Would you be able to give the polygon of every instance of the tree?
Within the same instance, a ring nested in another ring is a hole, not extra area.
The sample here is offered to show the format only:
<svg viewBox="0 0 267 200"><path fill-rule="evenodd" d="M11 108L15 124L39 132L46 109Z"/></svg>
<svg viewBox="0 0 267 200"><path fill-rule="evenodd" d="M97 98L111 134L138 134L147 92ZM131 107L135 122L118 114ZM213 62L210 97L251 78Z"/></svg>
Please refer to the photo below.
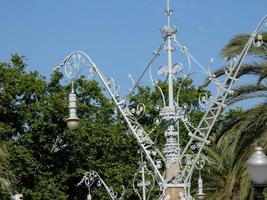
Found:
<svg viewBox="0 0 267 200"><path fill-rule="evenodd" d="M128 181L137 167L136 152L137 149L131 136L124 133L126 129L124 126L117 123L114 117L114 107L110 100L104 96L98 84L94 81L86 81L83 77L76 82L79 101L79 113L81 120L80 130L72 131L67 130L65 119L68 117L67 96L71 86L61 86L62 73L54 73L49 82L42 76L36 72L26 72L23 58L15 54L11 59L11 63L2 63L0 70L1 83L0 104L1 117L0 119L1 129L0 134L2 141L5 141L10 155L8 165L4 168L13 172L16 178L14 185L14 190L22 193L26 199L32 199L36 200L41 199L80 199L86 197L87 191L82 187L77 188L77 184L80 180L84 172L95 169L99 170L104 179L108 179L107 183L118 183L115 186L115 191L121 190L120 184L126 185L126 179ZM105 193L102 191L95 195L102 199L107 199Z"/></svg>
<svg viewBox="0 0 267 200"><path fill-rule="evenodd" d="M116 109L110 99L104 96L104 92L95 81L89 81L82 77L75 81L75 86L78 99L78 114L81 119L79 129L72 131L67 129L65 120L68 116L68 105L67 98L70 91L70 85L62 85L63 75L58 72L54 73L48 82L47 80L37 72L26 72L24 59L16 54L11 59L11 63L0 63L0 89L0 137L6 144L10 155L5 170L10 170L16 178L13 186L16 191L23 194L25 199L30 200L52 199L56 200L71 199L85 199L88 192L84 185L77 187L85 171L96 170L104 180L118 192L122 190L121 185L128 186L125 199L137 199L131 187L133 178L139 167L138 145L119 115L115 114ZM147 111L140 121L147 130L151 130L154 118L159 115L151 105L162 104L160 92L156 89L140 86L136 94L129 97L130 102L133 107L141 102L146 105ZM189 114L193 123L198 121L202 114L201 109L197 106L199 94L204 90L197 90L190 79L177 79L175 85L176 89L180 88L181 97L179 100L180 106L185 104L193 110ZM165 124L161 125L150 135L162 148L165 140L163 135ZM96 199L109 199L106 192L101 188L93 187L92 195ZM164 92L168 92L166 83L160 83ZM186 138L185 127L181 127L182 138ZM156 190L150 194L155 194Z"/></svg>
<svg viewBox="0 0 267 200"><path fill-rule="evenodd" d="M207 176L208 179L213 181L213 189L210 189L209 195L211 199L250 199L252 194L251 187L252 189L251 182L247 174L246 167L246 162L253 151L256 145L262 145L266 152L267 149L267 111L266 107L267 103L266 99L267 95L267 87L266 83L267 71L267 52L266 48L267 42L267 33L263 33L263 43L261 47L252 47L249 52L250 58L250 62L242 65L236 78L246 81L244 83L234 89L235 93L226 100L227 104L232 105L241 101L255 99L259 99L264 100L248 110L241 110L231 111L222 118L219 130L215 133L214 140L214 144L209 151L211 160L219 165L211 167L207 173L207 174L211 173L215 176ZM227 60L228 60L235 55L240 53L249 37L248 35L238 35L233 37L227 45L223 49L221 55ZM224 69L220 69L213 73L217 77L224 75ZM248 81L248 75L253 75L253 79L249 79L253 81ZM210 80L207 80L204 85L208 85Z"/></svg>
<svg viewBox="0 0 267 200"><path fill-rule="evenodd" d="M2 143L1 145L0 143L0 198L3 199L9 196L12 190L12 182L14 179L14 178L10 172L4 169L6 162L8 154L7 154L6 150L6 146Z"/></svg>

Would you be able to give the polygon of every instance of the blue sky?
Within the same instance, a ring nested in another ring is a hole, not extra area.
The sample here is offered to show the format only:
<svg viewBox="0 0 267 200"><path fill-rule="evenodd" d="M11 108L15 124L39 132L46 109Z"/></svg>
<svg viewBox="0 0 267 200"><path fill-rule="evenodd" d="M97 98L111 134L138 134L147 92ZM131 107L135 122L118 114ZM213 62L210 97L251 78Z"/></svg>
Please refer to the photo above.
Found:
<svg viewBox="0 0 267 200"><path fill-rule="evenodd" d="M49 78L52 67L62 61L66 55L75 50L82 50L89 54L105 74L114 78L124 91L130 87L130 81L127 76L130 72L135 79L142 73L152 54L158 47L162 41L159 29L166 24L166 19L163 13L166 6L165 0L41 0L0 0L0 61L8 61L11 54L16 53L26 56L28 65L27 70L36 70ZM191 53L204 65L208 65L211 56L216 59L215 65L221 65L219 54L220 50L231 37L238 33L249 33L254 30L258 22L267 12L267 0L236 0L232 1L228 0L221 1L211 0L171 0L174 13L172 21L178 28L177 39L188 47Z"/></svg>

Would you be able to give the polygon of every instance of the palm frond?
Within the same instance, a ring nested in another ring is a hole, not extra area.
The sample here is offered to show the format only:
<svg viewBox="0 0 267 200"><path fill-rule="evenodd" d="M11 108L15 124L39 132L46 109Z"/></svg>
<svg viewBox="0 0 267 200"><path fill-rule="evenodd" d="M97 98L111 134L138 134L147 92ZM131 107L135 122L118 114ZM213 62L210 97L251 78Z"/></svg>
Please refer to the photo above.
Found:
<svg viewBox="0 0 267 200"><path fill-rule="evenodd" d="M225 46L221 51L221 55L224 59L229 60L234 56L232 55L239 55L249 39L250 35L246 34L241 34L234 36ZM263 45L260 47L254 47L256 46L252 45L249 51L248 52L249 55L258 57L265 58L267 57L267 52L265 48L265 46L267 43L267 34L265 31L263 34L262 32L263 40Z"/></svg>
<svg viewBox="0 0 267 200"><path fill-rule="evenodd" d="M257 84L261 84L263 80L267 78L267 61L263 61L261 64L262 68L262 72L258 77Z"/></svg>
<svg viewBox="0 0 267 200"><path fill-rule="evenodd" d="M243 85L234 89L234 94L233 94L227 98L226 103L228 105L230 105L241 101L250 98L254 98L259 97L257 98L265 97L267 94L266 95L267 90L267 86L260 84L256 85L248 84L247 85Z"/></svg>
<svg viewBox="0 0 267 200"><path fill-rule="evenodd" d="M266 76L266 62L264 62L258 63L254 62L249 64L244 64L241 66L239 71L236 77L237 78L239 78L245 75L255 75L259 77ZM219 77L227 75L225 73L225 66L221 68L212 73L216 76L214 77ZM208 79L207 77L202 85L202 87L207 87L211 82L211 80L208 76Z"/></svg>
<svg viewBox="0 0 267 200"><path fill-rule="evenodd" d="M267 149L267 85L264 81L267 76L267 32L263 33L263 45L259 48L252 46L248 53L251 56L256 57L258 62L254 62L242 65L237 75L237 78L245 77L247 75L252 75L257 79L249 84L245 84L233 89L235 93L227 98L226 103L229 105L245 100L251 100L255 98L265 99L265 102L245 111L229 113L230 114L224 116L217 132L213 135L212 139L215 143L211 146L209 150L206 150L207 154L216 165L211 166L207 169L209 173L205 177L211 182L211 186L208 187L207 195L208 199L214 199L219 200L232 199L236 197L243 200L247 200L252 198L253 192L251 189L251 181L248 176L246 168L246 162L256 146L260 143L266 151ZM221 53L221 56L227 60L236 55L240 54L250 35L241 34L234 37L224 48ZM215 77L225 76L224 68L221 68L214 72ZM207 78L202 86L206 87L212 82Z"/></svg>

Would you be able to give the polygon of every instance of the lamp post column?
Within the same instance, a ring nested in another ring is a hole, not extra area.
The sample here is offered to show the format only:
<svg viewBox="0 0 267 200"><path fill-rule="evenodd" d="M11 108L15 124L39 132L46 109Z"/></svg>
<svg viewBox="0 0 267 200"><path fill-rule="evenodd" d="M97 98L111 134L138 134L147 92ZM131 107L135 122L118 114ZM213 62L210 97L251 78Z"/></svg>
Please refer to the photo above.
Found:
<svg viewBox="0 0 267 200"><path fill-rule="evenodd" d="M175 117L175 109L173 89L173 80L174 72L173 65L172 56L174 49L172 45L172 41L176 34L177 30L175 26L172 27L170 20L172 14L172 10L170 8L170 0L167 0L167 8L166 12L167 20L167 25L164 26L162 30L163 37L165 38L167 43L166 47L167 55L167 63L168 89L168 106L162 109L166 111L167 117L166 121L168 125L168 127L165 133L166 143L164 148L164 152L166 159L165 182L170 184L179 171L180 173L180 166L178 162L180 154L179 137L179 129L177 121ZM176 187L166 187L166 199L171 200L180 200L179 193L184 192L184 188Z"/></svg>
<svg viewBox="0 0 267 200"><path fill-rule="evenodd" d="M254 200L265 200L265 198L263 192L264 190L267 186L267 184L253 184L254 190L255 188L254 196Z"/></svg>

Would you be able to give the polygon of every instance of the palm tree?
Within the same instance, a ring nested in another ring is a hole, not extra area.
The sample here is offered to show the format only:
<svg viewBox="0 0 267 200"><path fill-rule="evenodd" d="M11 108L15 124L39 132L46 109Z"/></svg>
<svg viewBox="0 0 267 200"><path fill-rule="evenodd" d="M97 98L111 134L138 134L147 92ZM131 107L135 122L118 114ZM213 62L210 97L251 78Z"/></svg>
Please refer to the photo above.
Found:
<svg viewBox="0 0 267 200"><path fill-rule="evenodd" d="M214 164L208 168L205 172L206 177L211 187L207 189L208 199L213 199L224 200L222 199L242 200L251 199L253 194L250 180L247 175L246 166L246 162L254 149L254 147L260 144L267 151L267 33L262 33L263 37L263 45L259 48L253 47L249 50L250 62L242 65L236 78L243 79L245 83L240 85L234 89L234 94L228 97L226 104L233 105L241 101L257 99L258 104L247 110L233 110L226 114L220 124L219 128L213 136L214 143L212 147L207 149L209 157ZM237 55L241 52L250 36L242 34L233 37L223 49L221 55L224 59L229 60L233 55ZM224 75L224 69L220 69L214 72L214 76L219 77ZM206 87L211 81L207 79L204 84Z"/></svg>

